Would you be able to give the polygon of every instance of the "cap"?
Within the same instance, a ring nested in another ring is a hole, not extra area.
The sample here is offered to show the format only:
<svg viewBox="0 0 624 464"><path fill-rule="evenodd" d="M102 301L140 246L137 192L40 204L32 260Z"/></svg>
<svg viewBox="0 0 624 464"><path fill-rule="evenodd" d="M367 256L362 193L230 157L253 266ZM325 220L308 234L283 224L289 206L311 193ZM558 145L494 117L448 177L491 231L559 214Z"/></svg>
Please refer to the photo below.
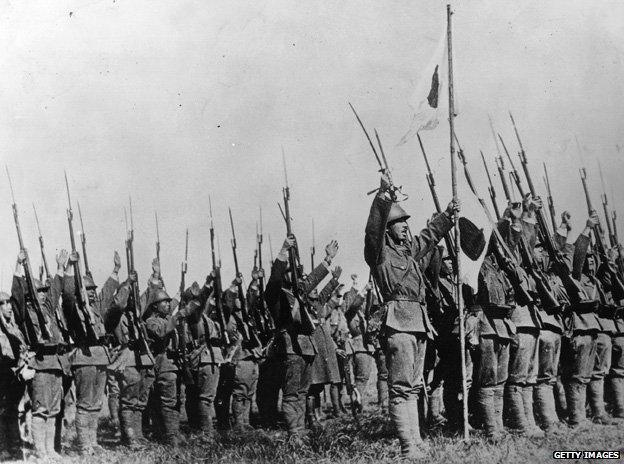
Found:
<svg viewBox="0 0 624 464"><path fill-rule="evenodd" d="M97 286L91 276L84 276L83 279L83 283L85 288L88 290L97 288Z"/></svg>
<svg viewBox="0 0 624 464"><path fill-rule="evenodd" d="M157 289L152 293L151 292L150 297L149 302L147 306L149 307L154 305L162 301L171 301L171 299L164 289Z"/></svg>

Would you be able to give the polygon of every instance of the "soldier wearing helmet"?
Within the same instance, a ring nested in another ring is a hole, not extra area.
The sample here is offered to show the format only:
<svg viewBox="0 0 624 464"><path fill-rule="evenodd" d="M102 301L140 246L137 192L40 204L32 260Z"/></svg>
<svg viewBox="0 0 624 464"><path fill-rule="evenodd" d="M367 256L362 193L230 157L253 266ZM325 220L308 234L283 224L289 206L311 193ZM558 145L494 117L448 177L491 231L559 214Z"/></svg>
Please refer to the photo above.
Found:
<svg viewBox="0 0 624 464"><path fill-rule="evenodd" d="M427 338L432 338L432 328L426 312L424 279L419 263L428 256L435 246L451 228L453 215L459 211L459 202L455 200L450 203L444 213L435 216L420 234L410 238L407 222L409 215L396 201L396 194L388 176L385 172L382 176L379 191L372 203L366 227L364 256L386 305L387 315L384 329L387 367L389 372L390 416L397 428L402 454L407 457L416 458L423 456L423 444L418 425L418 391L422 387L421 383Z"/></svg>
<svg viewBox="0 0 624 464"><path fill-rule="evenodd" d="M115 258L113 271L98 294L92 276L86 276L81 279L87 294L87 302L82 302L75 271L79 257L77 252L70 253L63 281L63 308L69 332L76 346L69 357L76 387L76 442L79 453L84 456L104 451L97 443L98 420L103 398L106 381L106 369L110 362L109 343L103 320L104 309L109 307L119 286L118 272L122 264Z"/></svg>
<svg viewBox="0 0 624 464"><path fill-rule="evenodd" d="M16 324L12 306L11 297L5 292L0 292L0 432L1 436L0 443L0 461L22 459L20 434L18 423L18 405L24 393L25 385L18 378L16 371L27 347L24 337Z"/></svg>

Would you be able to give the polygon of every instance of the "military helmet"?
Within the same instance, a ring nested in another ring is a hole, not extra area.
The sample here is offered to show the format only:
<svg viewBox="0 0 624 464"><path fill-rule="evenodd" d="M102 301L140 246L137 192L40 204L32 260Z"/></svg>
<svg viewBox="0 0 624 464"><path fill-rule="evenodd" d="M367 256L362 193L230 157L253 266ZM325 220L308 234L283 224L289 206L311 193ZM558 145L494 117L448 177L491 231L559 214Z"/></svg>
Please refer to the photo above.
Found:
<svg viewBox="0 0 624 464"><path fill-rule="evenodd" d="M36 278L33 278L34 282L35 288L37 292L47 291L49 289L49 285Z"/></svg>
<svg viewBox="0 0 624 464"><path fill-rule="evenodd" d="M83 278L83 282L85 289L89 290L98 288L97 287L97 286L92 278L92 277L85 275Z"/></svg>
<svg viewBox="0 0 624 464"><path fill-rule="evenodd" d="M387 221L388 223L392 223L399 220L406 220L411 216L396 202L394 202L390 210Z"/></svg>
<svg viewBox="0 0 624 464"><path fill-rule="evenodd" d="M5 292L1 291L3 292L0 292L0 304L6 301L10 301L11 298L10 295Z"/></svg>
<svg viewBox="0 0 624 464"><path fill-rule="evenodd" d="M161 289L156 289L152 294L151 292L150 299L148 305L148 307L154 306L156 304L162 301L171 301L171 299L165 290Z"/></svg>

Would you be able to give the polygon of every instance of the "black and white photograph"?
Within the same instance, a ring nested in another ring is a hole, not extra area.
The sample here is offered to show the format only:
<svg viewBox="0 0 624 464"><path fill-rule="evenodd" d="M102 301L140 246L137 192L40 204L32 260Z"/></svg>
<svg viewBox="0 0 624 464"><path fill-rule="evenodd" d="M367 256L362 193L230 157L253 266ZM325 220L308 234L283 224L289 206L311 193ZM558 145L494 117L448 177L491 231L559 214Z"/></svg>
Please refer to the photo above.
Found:
<svg viewBox="0 0 624 464"><path fill-rule="evenodd" d="M0 0L0 269L0 462L116 464L171 463L275 464L624 462L624 250L617 231L624 229L624 2L569 0L323 0L303 2L284 0Z"/></svg>

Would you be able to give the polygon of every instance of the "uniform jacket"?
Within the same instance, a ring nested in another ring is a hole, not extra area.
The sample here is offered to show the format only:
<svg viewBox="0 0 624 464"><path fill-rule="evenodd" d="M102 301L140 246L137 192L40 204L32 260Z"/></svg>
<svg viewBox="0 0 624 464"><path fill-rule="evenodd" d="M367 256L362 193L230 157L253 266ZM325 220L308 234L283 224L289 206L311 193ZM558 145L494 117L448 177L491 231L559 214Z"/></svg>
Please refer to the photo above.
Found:
<svg viewBox="0 0 624 464"><path fill-rule="evenodd" d="M292 316L290 304L287 296L283 289L289 289L289 284L285 278L287 267L287 262L277 258L273 264L270 277L265 290L265 300L275 324L276 332L272 352L279 355L295 354L305 356L313 356L317 353L312 336L301 334L295 325ZM299 291L301 295L308 295L327 275L329 271L324 262L319 265L309 274L307 279L300 281Z"/></svg>
<svg viewBox="0 0 624 464"><path fill-rule="evenodd" d="M386 232L387 220L393 202L380 193L374 199L371 207L365 232L365 241L364 256L387 307L386 326L397 331L426 333L431 337L434 331L426 311L425 285L419 262L424 259L440 240L452 228L452 221L444 214L436 215L421 233L405 244L396 244Z"/></svg>
<svg viewBox="0 0 624 464"><path fill-rule="evenodd" d="M109 308L104 308L103 315L104 322L107 333L113 334L115 341L115 347L111 352L111 358L113 358L113 364L118 363L122 366L138 367L150 367L154 365L153 357L148 353L141 354L139 348L137 341L140 335L140 328L131 325L128 315L128 311L132 311L132 308L128 308L128 304L133 304L130 300L132 288L130 283L125 281L118 289ZM144 324L138 315L136 323L140 324Z"/></svg>
<svg viewBox="0 0 624 464"><path fill-rule="evenodd" d="M67 352L68 344L64 337L67 325L59 304L62 291L62 277L57 274L52 280L44 301L40 304L47 326L50 331L51 338L40 345L30 347L36 354L31 366L36 370L62 370L69 373L69 362ZM26 306L31 304L26 298L26 283L25 279L14 276L12 288L12 295L14 306L23 319L27 312ZM21 329L31 332L27 323L24 319Z"/></svg>
<svg viewBox="0 0 624 464"><path fill-rule="evenodd" d="M339 284L337 280L332 278L319 293L318 299L311 301L311 312L317 325L313 337L317 353L312 364L312 384L319 384L336 383L340 381L340 374L336 354L336 345L332 337L332 328L329 321L326 316L327 302Z"/></svg>
<svg viewBox="0 0 624 464"><path fill-rule="evenodd" d="M76 347L69 355L71 366L96 365L109 365L110 358L104 341L94 345L89 343L85 337L84 320L82 312L77 308L75 292L75 280L73 275L65 274L63 280L63 309L70 333ZM96 333L101 337L105 336L104 322L102 316L104 311L112 302L115 292L119 286L118 277L114 274L107 279L94 303L90 305L91 320L94 325Z"/></svg>

